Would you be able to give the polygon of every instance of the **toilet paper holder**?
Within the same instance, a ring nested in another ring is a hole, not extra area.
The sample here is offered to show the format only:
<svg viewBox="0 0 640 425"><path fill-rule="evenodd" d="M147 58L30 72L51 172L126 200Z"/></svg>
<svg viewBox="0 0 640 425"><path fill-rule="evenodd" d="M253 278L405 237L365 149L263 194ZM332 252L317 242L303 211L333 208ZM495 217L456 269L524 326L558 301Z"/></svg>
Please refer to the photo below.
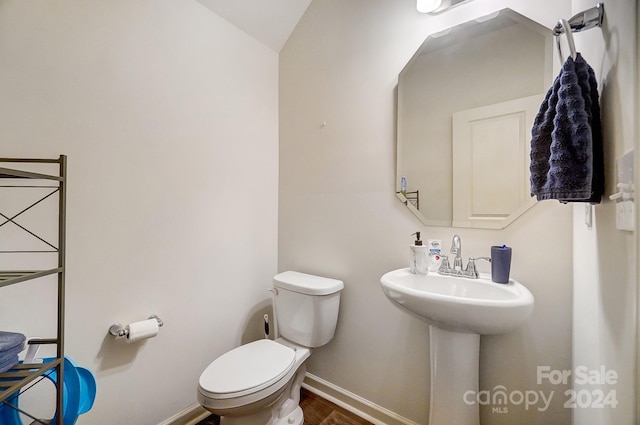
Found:
<svg viewBox="0 0 640 425"><path fill-rule="evenodd" d="M110 326L109 331L110 334L116 337L126 337L128 334L128 329L120 323L115 323ZM148 317L148 319L156 319L158 323L158 327L162 327L165 323L155 314Z"/></svg>

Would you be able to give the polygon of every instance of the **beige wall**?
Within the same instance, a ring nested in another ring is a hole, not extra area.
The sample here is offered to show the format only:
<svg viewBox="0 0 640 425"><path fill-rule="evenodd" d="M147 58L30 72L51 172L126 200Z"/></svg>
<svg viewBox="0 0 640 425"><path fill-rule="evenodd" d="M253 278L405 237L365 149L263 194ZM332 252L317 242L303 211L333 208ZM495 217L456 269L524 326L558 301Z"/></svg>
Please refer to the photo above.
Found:
<svg viewBox="0 0 640 425"><path fill-rule="evenodd" d="M637 292L635 239L633 233L616 229L616 203L605 199L604 203L594 208L593 228L584 226L584 206L574 206L574 273L573 368L584 367L596 371L602 366L617 373L618 379L616 383L600 385L587 384L574 386L576 391L588 394L600 390L615 397L619 404L614 408L579 408L574 411L573 423L577 425L613 425L634 423L635 406L637 402L635 374L636 358L636 302ZM605 146L607 196L616 192L616 159L637 146L635 96L637 82L635 33L636 29L636 1L619 1L605 3L605 19L602 30L593 30L575 35L576 48L594 68L601 94L602 121ZM594 5L585 0L573 0L573 12L577 13Z"/></svg>
<svg viewBox="0 0 640 425"><path fill-rule="evenodd" d="M67 351L80 365L90 368L98 378L98 394L95 405L78 423L102 425L156 425L195 403L198 376L213 359L249 338L261 336L261 321L253 317L256 309L270 301L266 291L276 270L278 133L277 88L277 54L221 19L196 2L100 0L6 0L0 4L0 126L2 156L56 157L62 152L69 156L68 212ZM53 298L34 296L35 283L0 289L0 328L18 330L30 335L48 336L53 330L47 315ZM143 319L155 312L166 322L158 337L139 344L126 345L106 334L112 322L129 322Z"/></svg>
<svg viewBox="0 0 640 425"><path fill-rule="evenodd" d="M536 309L529 323L512 334L482 338L480 388L489 390L500 384L511 390L542 390L559 394L546 412L511 405L507 414L491 413L490 406L480 409L484 424L543 423L569 423L571 412L563 407L561 395L567 386L536 385L536 369L538 365L559 369L571 369L572 265L572 207L549 201L540 203L504 231L494 231L425 227L395 198L395 88L399 72L428 34L477 16L509 6L551 28L559 17L570 15L570 2L484 1L471 2L434 17L416 14L412 1L377 0L373 1L313 1L280 55L280 159L279 270L294 269L343 279L345 284L336 339L328 345L316 350L310 360L309 372L418 423L427 424L429 387L428 326L392 307L379 288L379 277L387 271L407 266L410 234L420 229L426 238L442 238L447 249L454 232L462 236L464 256L488 254L490 245L505 243L514 248L512 274L536 295Z"/></svg>

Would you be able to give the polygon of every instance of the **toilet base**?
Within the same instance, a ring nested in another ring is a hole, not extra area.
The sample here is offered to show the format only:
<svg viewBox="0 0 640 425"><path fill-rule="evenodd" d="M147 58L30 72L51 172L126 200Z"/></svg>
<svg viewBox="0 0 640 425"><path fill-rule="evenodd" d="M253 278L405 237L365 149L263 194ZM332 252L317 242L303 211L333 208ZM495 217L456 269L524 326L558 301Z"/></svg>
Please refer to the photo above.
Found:
<svg viewBox="0 0 640 425"><path fill-rule="evenodd" d="M302 409L299 405L300 399L300 394L302 383L306 374L306 359L309 354L308 350L302 359L302 364L298 367L292 380L288 383L279 399L269 407L248 415L238 416L221 416L221 421L220 425L302 425L304 417Z"/></svg>
<svg viewBox="0 0 640 425"><path fill-rule="evenodd" d="M271 412L268 410L262 410L252 414L241 416L221 416L220 425L250 425L265 424L270 423L271 417Z"/></svg>
<svg viewBox="0 0 640 425"><path fill-rule="evenodd" d="M273 425L302 425L304 420L303 412L299 405L295 410L285 417L276 419Z"/></svg>
<svg viewBox="0 0 640 425"><path fill-rule="evenodd" d="M229 416L221 417L220 425L254 425L258 424L273 425L303 425L304 417L302 409L298 406L294 411L282 418L272 418L272 411L266 410L254 413L255 414L239 417L233 417Z"/></svg>

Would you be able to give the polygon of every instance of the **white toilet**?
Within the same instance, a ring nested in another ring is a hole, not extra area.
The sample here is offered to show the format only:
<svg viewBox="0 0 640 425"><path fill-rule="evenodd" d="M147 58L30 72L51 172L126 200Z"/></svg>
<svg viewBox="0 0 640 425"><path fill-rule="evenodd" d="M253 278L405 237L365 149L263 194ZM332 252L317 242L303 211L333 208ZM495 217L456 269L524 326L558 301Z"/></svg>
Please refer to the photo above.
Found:
<svg viewBox="0 0 640 425"><path fill-rule="evenodd" d="M334 336L339 311L340 293L344 286L342 281L287 270L273 277L274 310L276 318L276 340L264 339L243 345L224 354L212 362L199 377L198 401L206 409L221 416L221 425L302 425L303 413L299 406L300 390L306 371L305 361L310 356L312 348L327 344Z"/></svg>

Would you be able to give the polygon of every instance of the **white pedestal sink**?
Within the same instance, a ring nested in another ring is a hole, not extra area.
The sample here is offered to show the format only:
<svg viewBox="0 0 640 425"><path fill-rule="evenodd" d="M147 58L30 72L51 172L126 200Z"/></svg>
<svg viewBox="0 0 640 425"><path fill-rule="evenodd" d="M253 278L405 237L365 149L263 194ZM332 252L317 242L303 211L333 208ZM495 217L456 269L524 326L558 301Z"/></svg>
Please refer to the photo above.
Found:
<svg viewBox="0 0 640 425"><path fill-rule="evenodd" d="M381 276L382 290L390 301L402 310L429 323L431 368L429 425L479 425L479 407L472 395L478 394L479 358L480 335L506 333L518 327L527 320L533 311L534 297L523 285L513 280L506 284L493 283L489 276L481 274L479 280L453 276L444 276L434 273L427 275L415 275L405 268L392 271Z"/></svg>

